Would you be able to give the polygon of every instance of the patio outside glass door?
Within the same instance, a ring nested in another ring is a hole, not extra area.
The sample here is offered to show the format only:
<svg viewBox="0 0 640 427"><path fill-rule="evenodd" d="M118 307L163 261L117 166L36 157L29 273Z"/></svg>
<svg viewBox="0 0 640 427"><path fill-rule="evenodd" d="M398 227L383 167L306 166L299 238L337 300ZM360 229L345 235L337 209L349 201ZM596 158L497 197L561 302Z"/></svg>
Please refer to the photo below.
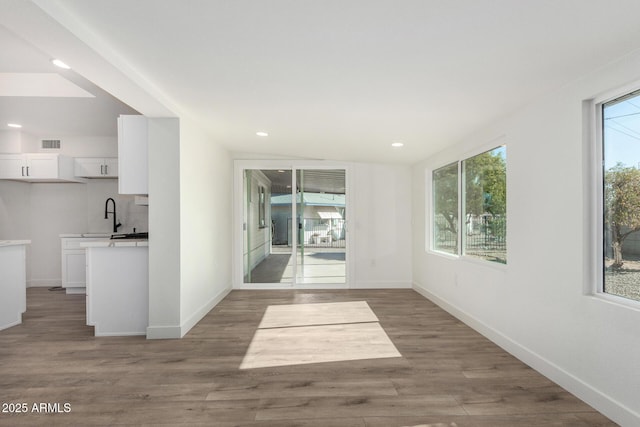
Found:
<svg viewBox="0 0 640 427"><path fill-rule="evenodd" d="M296 171L297 194L297 207L298 239L296 261L296 284L346 284L346 212L345 169L325 170L301 169Z"/></svg>

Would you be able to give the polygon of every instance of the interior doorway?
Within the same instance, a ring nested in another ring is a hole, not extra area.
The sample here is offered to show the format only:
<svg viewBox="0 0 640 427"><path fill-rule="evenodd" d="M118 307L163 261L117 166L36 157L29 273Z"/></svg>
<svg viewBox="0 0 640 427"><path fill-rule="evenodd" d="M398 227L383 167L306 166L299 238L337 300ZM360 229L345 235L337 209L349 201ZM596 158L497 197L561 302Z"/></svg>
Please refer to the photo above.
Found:
<svg viewBox="0 0 640 427"><path fill-rule="evenodd" d="M255 288L268 287L346 287L348 274L347 191L347 169L343 167L330 168L308 167L275 167L271 166L251 167L242 165L236 168L236 179L241 181L242 261L239 287Z"/></svg>

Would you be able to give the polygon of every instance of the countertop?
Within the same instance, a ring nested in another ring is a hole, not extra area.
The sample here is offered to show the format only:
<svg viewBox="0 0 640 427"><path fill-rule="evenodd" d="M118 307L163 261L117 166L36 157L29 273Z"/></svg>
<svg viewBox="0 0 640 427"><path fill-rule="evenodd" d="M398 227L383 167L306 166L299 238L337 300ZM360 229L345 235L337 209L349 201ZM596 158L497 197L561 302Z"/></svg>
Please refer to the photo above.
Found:
<svg viewBox="0 0 640 427"><path fill-rule="evenodd" d="M31 244L31 240L0 240L0 247L6 246L10 246L21 245Z"/></svg>
<svg viewBox="0 0 640 427"><path fill-rule="evenodd" d="M88 248L111 247L148 247L148 239L117 239L115 240L105 240L85 242L80 243L80 247Z"/></svg>
<svg viewBox="0 0 640 427"><path fill-rule="evenodd" d="M72 233L60 234L59 237L62 238L110 238L112 234L113 233L106 233L102 232L104 233Z"/></svg>

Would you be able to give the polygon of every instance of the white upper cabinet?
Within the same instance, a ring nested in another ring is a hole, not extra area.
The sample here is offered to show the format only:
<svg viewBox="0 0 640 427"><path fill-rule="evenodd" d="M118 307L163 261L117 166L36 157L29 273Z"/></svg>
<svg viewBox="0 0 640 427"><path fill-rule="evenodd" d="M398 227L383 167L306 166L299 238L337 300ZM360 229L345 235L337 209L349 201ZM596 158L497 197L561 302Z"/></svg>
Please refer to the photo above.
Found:
<svg viewBox="0 0 640 427"><path fill-rule="evenodd" d="M59 154L37 153L21 154L0 154L0 179L19 180L33 182L85 182L75 177L73 163L73 159Z"/></svg>
<svg viewBox="0 0 640 427"><path fill-rule="evenodd" d="M75 175L79 177L94 178L118 178L118 158L75 158Z"/></svg>
<svg viewBox="0 0 640 427"><path fill-rule="evenodd" d="M119 194L125 194L144 195L148 194L148 120L145 116L135 115L121 115L118 119L118 123L119 189Z"/></svg>

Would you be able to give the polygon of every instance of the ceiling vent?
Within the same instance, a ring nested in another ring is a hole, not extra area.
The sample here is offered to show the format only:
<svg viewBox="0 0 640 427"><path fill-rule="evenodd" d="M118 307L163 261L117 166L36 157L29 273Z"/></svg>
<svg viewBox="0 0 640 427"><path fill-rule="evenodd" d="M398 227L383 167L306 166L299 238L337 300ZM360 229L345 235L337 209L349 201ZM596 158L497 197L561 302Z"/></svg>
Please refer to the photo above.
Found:
<svg viewBox="0 0 640 427"><path fill-rule="evenodd" d="M61 147L61 140L57 139L44 139L46 140L41 140L41 147L42 149L53 150L59 150Z"/></svg>

